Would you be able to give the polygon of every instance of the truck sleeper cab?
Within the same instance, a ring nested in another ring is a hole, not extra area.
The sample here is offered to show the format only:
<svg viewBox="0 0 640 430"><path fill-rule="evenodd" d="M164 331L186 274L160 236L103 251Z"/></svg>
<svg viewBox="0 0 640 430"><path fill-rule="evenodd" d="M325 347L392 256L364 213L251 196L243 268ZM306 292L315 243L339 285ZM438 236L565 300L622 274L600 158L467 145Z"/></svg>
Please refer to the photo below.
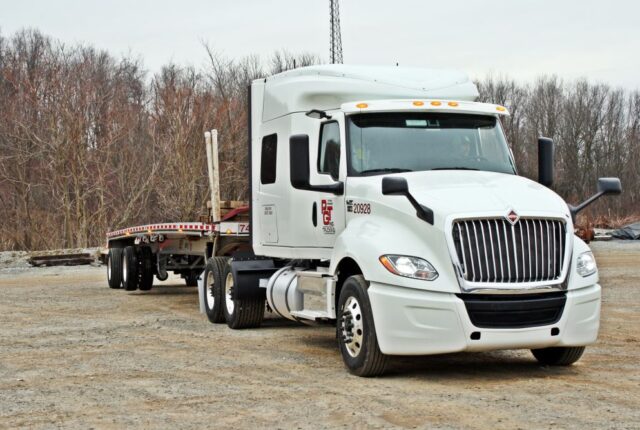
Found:
<svg viewBox="0 0 640 430"><path fill-rule="evenodd" d="M587 245L573 234L573 221L577 212L601 195L621 193L620 182L614 178L600 178L596 196L573 208L551 190L553 143L544 137L538 140L540 175L538 183L518 175L499 120L509 112L502 106L475 102L478 91L466 75L453 71L333 65L305 67L255 81L250 85L251 252L235 253L229 264L220 264L213 269L212 312L234 329L260 326L265 307L285 318L306 323L335 323L339 348L348 371L361 376L381 376L391 355L412 355L519 348L531 349L536 359L545 364L568 365L579 359L586 346L596 341L599 326L600 288L595 261Z"/></svg>

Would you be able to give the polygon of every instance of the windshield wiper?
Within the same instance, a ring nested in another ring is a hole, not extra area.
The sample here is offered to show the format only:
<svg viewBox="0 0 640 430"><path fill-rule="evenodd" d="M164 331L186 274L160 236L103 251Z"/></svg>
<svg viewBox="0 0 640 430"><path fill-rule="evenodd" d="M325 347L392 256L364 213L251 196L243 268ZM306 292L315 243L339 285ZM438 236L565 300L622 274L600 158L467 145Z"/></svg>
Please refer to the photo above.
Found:
<svg viewBox="0 0 640 430"><path fill-rule="evenodd" d="M361 175L364 175L380 173L398 173L409 172L414 171L410 169L398 168L378 168L376 169L371 169L360 172Z"/></svg>
<svg viewBox="0 0 640 430"><path fill-rule="evenodd" d="M433 170L464 170L479 171L480 169L464 167L441 167L437 168L430 169Z"/></svg>

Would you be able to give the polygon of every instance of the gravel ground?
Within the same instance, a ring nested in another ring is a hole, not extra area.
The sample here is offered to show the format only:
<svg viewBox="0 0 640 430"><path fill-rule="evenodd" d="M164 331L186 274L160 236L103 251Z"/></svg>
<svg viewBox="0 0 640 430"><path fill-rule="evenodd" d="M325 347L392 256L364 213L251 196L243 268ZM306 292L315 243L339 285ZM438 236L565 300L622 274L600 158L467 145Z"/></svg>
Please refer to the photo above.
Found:
<svg viewBox="0 0 640 430"><path fill-rule="evenodd" d="M331 428L340 427L472 429L531 429L640 428L640 281L640 243L612 242L593 244L601 271L603 294L602 328L598 343L589 348L580 362L569 368L540 367L526 350L394 359L387 377L366 380L349 375L342 366L332 327L304 327L272 318L257 330L232 331L224 325L212 325L197 310L196 288L184 287L179 279L173 277L146 293L107 289L104 267L0 268L0 427L59 428L169 428Z"/></svg>

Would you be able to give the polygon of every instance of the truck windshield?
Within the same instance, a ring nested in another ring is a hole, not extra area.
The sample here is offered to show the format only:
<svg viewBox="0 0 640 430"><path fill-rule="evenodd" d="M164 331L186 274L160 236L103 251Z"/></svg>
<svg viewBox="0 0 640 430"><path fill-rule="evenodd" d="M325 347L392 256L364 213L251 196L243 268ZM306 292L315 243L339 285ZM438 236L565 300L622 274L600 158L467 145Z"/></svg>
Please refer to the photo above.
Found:
<svg viewBox="0 0 640 430"><path fill-rule="evenodd" d="M356 114L349 117L349 175L354 176L363 176L399 172L435 170L478 170L514 174L515 170L498 120L492 116L438 113L384 113Z"/></svg>

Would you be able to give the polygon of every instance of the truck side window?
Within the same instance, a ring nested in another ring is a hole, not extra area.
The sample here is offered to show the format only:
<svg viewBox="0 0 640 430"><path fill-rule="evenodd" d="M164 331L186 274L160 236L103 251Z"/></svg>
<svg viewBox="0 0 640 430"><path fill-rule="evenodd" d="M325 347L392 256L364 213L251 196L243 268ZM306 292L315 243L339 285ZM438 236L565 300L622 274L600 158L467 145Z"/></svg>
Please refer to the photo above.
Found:
<svg viewBox="0 0 640 430"><path fill-rule="evenodd" d="M272 134L263 137L262 141L261 156L261 171L260 175L262 184L270 184L275 183L276 179L277 144L277 134Z"/></svg>
<svg viewBox="0 0 640 430"><path fill-rule="evenodd" d="M318 160L318 173L330 174L334 180L338 180L339 175L340 153L340 131L338 122L333 121L331 122L327 122L322 124L320 135L320 140Z"/></svg>

